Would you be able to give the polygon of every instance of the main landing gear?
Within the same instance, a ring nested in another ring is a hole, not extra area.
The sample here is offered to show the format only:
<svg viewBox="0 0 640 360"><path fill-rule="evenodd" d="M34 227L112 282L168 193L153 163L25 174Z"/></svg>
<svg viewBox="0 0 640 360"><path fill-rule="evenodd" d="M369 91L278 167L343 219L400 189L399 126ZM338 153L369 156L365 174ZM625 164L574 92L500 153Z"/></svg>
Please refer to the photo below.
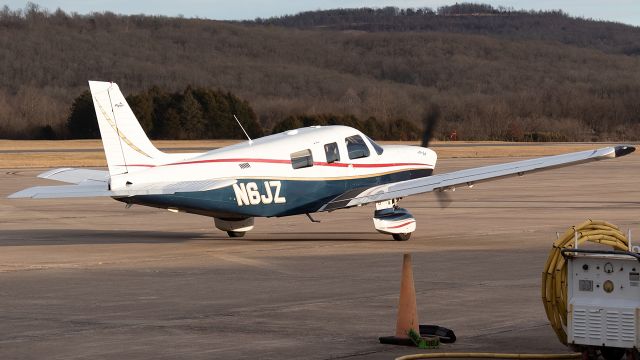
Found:
<svg viewBox="0 0 640 360"><path fill-rule="evenodd" d="M373 221L375 229L380 233L392 235L394 240L399 241L404 241L409 240L411 234L416 228L416 220L406 209L400 208L397 205L399 198L376 203L376 209L374 213Z"/></svg>
<svg viewBox="0 0 640 360"><path fill-rule="evenodd" d="M229 237L234 238L243 237L247 231L253 230L254 224L254 218L250 218L240 219L226 219L214 218L214 224L219 230L226 231Z"/></svg>

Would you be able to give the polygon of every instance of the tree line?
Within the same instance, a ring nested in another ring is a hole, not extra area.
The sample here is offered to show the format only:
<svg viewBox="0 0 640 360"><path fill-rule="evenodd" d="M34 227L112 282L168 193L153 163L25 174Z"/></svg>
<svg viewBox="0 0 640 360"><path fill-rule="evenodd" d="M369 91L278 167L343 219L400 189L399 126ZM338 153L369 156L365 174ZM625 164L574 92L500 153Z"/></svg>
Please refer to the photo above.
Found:
<svg viewBox="0 0 640 360"><path fill-rule="evenodd" d="M245 135L235 119L234 114L252 139L271 133L276 133L302 127L321 125L344 125L354 127L379 140L418 140L423 132L415 124L400 118L385 122L372 117L363 121L352 115L319 114L290 116L277 123L268 131L261 126L252 107L245 101L230 93L212 89L188 87L180 92L169 92L155 86L143 92L129 95L126 99L145 132L151 139L179 139L183 140L206 139L244 139ZM58 134L51 128L40 129L40 138L54 139L61 138L83 139L92 138L101 138L91 93L86 90L74 100L66 124L66 131Z"/></svg>
<svg viewBox="0 0 640 360"><path fill-rule="evenodd" d="M257 121L255 113L247 102L230 93L212 89L188 87L182 91L176 92L169 92L155 86L143 92L126 96L127 101L147 135L155 139L177 139L181 140L204 139L238 139L246 137L232 116L237 116L250 136L259 137L264 135L264 131ZM90 91L85 91L74 100L69 117L66 123L67 134L71 138L100 138L92 97Z"/></svg>
<svg viewBox="0 0 640 360"><path fill-rule="evenodd" d="M32 4L23 9L0 9L0 134L0 138L38 138L71 136L66 125L74 99L87 89L87 80L115 81L127 94L146 94L155 84L163 95L161 102L150 93L139 101L149 109L151 103L167 107L164 120L156 124L160 116L141 108L139 116L155 137L193 138L194 134L211 134L207 123L177 131L188 116L181 112L196 108L195 115L211 120L218 110L205 109L195 92L185 96L185 89L223 89L219 98L228 92L249 103L264 134L291 117L308 116L346 118L353 116L365 124L370 117L378 120L382 129L400 118L420 129L424 112L437 104L442 112L436 137L445 138L455 129L460 140L640 140L640 58L634 50L640 40L639 28L619 24L572 18L558 12L530 13L507 9L489 9L482 6L436 9L432 12L415 9L341 9L299 14L280 24L278 19L248 22L232 22L139 15L126 16L109 13L78 14L47 10ZM311 19L310 25L294 26L293 21ZM198 101L199 107L188 106Z"/></svg>

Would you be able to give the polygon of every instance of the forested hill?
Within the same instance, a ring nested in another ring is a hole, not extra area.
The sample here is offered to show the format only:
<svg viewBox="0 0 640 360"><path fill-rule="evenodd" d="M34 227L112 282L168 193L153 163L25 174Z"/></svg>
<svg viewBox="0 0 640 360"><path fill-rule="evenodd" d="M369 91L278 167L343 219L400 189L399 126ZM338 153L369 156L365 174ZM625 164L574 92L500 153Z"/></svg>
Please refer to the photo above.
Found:
<svg viewBox="0 0 640 360"><path fill-rule="evenodd" d="M68 134L65 126L73 101L87 90L87 80L116 81L126 94L143 94L149 91L171 95L161 103L179 112L190 95L188 89L229 93L248 103L265 134L282 124L306 124L315 119L358 119L363 123L372 116L382 124L403 124L402 118L419 126L425 111L440 108L439 138L456 129L460 139L640 140L640 57L634 49L638 36L636 27L572 19L554 13L528 14L527 36L516 37L508 28L515 25L510 15L482 16L424 15L420 16L469 24L464 32L444 29L412 31L354 31L351 27L300 29L275 24L287 18L244 23L137 15L128 17L105 12L86 15L51 12L32 4L23 10L2 9L0 18L0 137L29 137L46 125L56 137ZM582 34L593 31L588 44L564 41L531 35L546 33L551 20L564 23L566 34ZM197 119L214 131L219 118ZM502 21L504 34L485 30ZM162 128L156 112L149 112L150 121ZM415 10L394 10L399 19ZM195 114L215 114L196 107Z"/></svg>
<svg viewBox="0 0 640 360"><path fill-rule="evenodd" d="M253 23L292 27L301 29L344 30L358 30L370 32L405 32L409 31L457 33L495 36L516 40L533 40L554 41L573 46L594 48L605 52L632 55L640 55L640 28L613 22L597 21L571 17L561 11L526 11L473 3L461 3L436 9L426 8L417 8L402 9L394 7L376 8L342 9L303 12L298 14L266 19L256 19Z"/></svg>

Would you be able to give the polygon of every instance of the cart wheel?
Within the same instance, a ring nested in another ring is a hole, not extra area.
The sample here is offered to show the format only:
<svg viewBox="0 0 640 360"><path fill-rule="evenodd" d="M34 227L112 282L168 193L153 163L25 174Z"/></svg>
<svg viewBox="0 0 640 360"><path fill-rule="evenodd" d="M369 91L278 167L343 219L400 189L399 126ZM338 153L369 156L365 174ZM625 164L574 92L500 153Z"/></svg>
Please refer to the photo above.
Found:
<svg viewBox="0 0 640 360"><path fill-rule="evenodd" d="M622 358L625 354L626 350L621 348L608 347L604 347L602 348L601 349L601 353L602 357L606 360L621 360Z"/></svg>

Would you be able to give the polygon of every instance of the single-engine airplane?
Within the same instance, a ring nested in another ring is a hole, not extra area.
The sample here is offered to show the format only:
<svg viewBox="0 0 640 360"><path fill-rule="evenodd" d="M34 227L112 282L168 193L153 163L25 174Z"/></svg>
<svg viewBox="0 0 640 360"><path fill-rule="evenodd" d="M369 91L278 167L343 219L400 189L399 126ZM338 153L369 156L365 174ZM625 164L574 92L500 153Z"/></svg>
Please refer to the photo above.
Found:
<svg viewBox="0 0 640 360"><path fill-rule="evenodd" d="M631 146L618 146L545 157L433 175L438 155L428 147L428 135L422 146L380 145L356 129L344 126L312 126L275 134L202 153L163 153L153 146L115 83L89 81L109 171L77 168L60 168L41 173L39 177L69 183L73 185L31 187L13 194L9 198L58 198L107 196L131 206L135 204L213 217L216 228L228 233L229 237L238 237L253 229L255 217L277 217L306 214L313 222L312 213L342 209L372 203L376 204L373 219L375 229L398 240L407 240L416 228L416 219L406 210L398 207L398 201L404 197L421 193L445 191L460 186L471 186L480 182L598 160L623 156L636 150Z"/></svg>

